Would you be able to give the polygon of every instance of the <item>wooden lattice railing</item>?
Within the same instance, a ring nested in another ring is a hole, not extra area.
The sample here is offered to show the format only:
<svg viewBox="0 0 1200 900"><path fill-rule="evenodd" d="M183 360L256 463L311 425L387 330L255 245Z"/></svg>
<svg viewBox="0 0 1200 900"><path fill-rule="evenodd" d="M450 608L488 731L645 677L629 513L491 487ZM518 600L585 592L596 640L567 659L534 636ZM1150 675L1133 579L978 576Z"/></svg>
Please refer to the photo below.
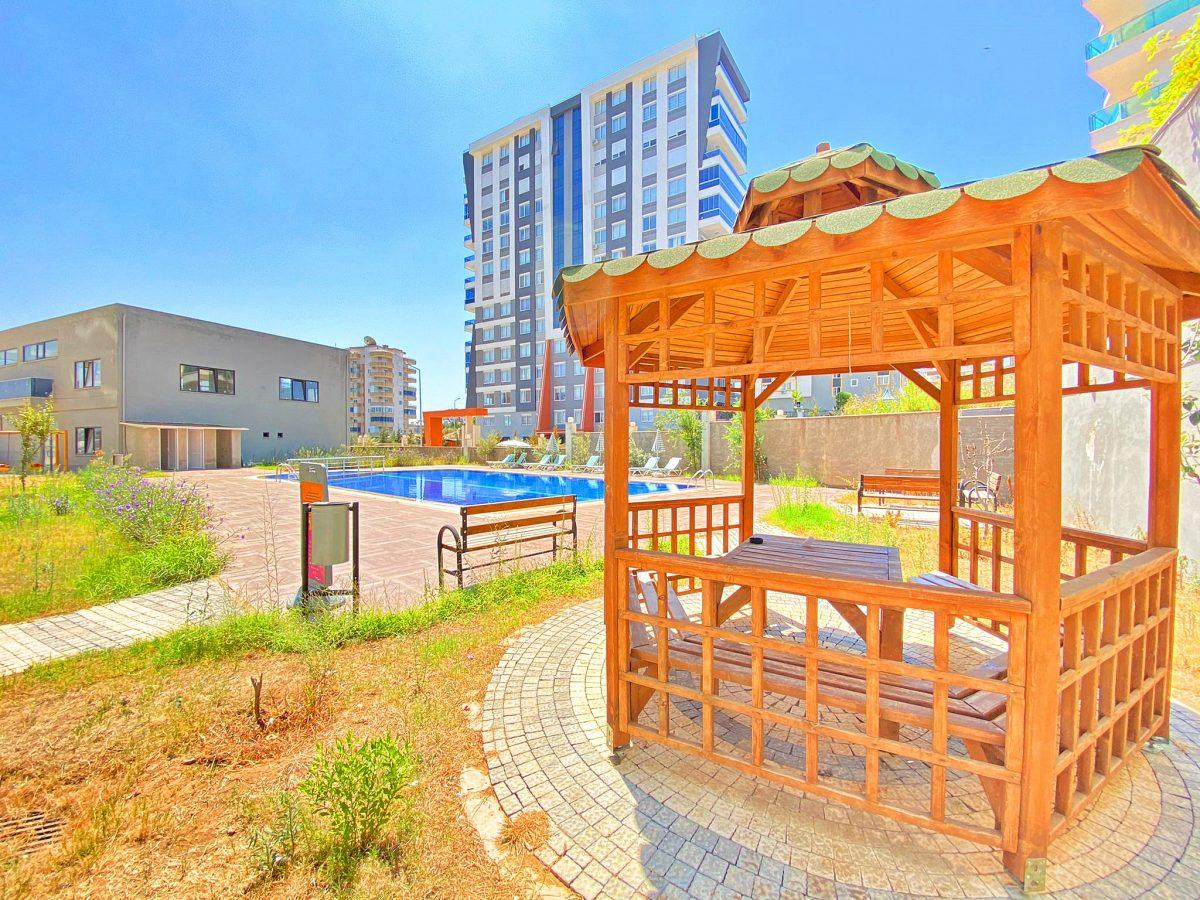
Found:
<svg viewBox="0 0 1200 900"><path fill-rule="evenodd" d="M1074 579L1062 588L1063 670L1058 683L1059 711L1059 754L1056 764L1055 835L1079 815L1125 761L1161 727L1167 715L1171 633L1177 550L1157 547L1129 557L1105 569Z"/></svg>
<svg viewBox="0 0 1200 900"><path fill-rule="evenodd" d="M1025 641L1030 604L1007 594L934 588L916 584L820 577L734 565L718 560L630 549L617 551L613 564L618 566L617 688L619 728L628 734L859 809L1010 851L1017 846L1025 712ZM930 621L929 647L902 660L881 656L881 619L900 610ZM950 645L955 620L970 616L1003 623L1007 638L993 643L983 667L970 668ZM819 641L821 602L857 606L865 616L864 641ZM978 776L992 809L982 812L964 801L960 787L948 796L947 777ZM700 611L686 611L682 597L670 592L673 582L693 586L700 599ZM833 745L851 745L853 751L836 755L850 770L827 771ZM927 793L910 778L891 778L896 771L928 770ZM728 619L730 604L740 608Z"/></svg>
<svg viewBox="0 0 1200 900"><path fill-rule="evenodd" d="M958 554L958 576L993 591L1011 592L1014 554L1014 519L1010 516L971 508L955 507L952 511L956 527L956 550ZM1060 574L1064 581L1072 579L1119 562L1129 556L1145 551L1148 545L1145 541L1070 527L1062 527Z"/></svg>
<svg viewBox="0 0 1200 900"><path fill-rule="evenodd" d="M672 499L631 502L629 506L629 540L631 548L653 550L688 556L701 556L722 554L731 550L741 541L741 498L737 496L692 496L686 495Z"/></svg>

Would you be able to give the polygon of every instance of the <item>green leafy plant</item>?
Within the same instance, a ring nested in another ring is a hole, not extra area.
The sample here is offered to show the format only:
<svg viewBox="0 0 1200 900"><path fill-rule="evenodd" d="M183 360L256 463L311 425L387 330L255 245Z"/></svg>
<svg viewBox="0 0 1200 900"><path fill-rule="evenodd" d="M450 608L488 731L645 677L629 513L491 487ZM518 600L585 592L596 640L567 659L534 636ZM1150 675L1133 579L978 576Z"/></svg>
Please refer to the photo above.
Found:
<svg viewBox="0 0 1200 900"><path fill-rule="evenodd" d="M693 471L700 469L702 455L704 422L700 412L694 410L674 409L660 414L656 419L656 426L665 430L675 431L683 443L686 467Z"/></svg>
<svg viewBox="0 0 1200 900"><path fill-rule="evenodd" d="M1159 68L1152 69L1133 86L1134 96L1140 99L1147 112L1147 122L1129 126L1120 133L1124 143L1140 143L1150 140L1158 129L1171 115L1182 101L1200 81L1200 18L1174 40L1170 31L1165 30L1150 37L1143 46L1143 52L1148 60L1153 61L1166 51L1173 51L1170 58L1171 74L1154 97L1151 93L1158 89Z"/></svg>
<svg viewBox="0 0 1200 900"><path fill-rule="evenodd" d="M743 439L743 419L744 413L737 413L731 419L725 432L725 438L730 450L732 459L729 467L730 471L739 471L741 466ZM761 477L765 470L766 462L766 457L763 451L764 435L761 429L755 428L755 447L754 451L756 475ZM754 415L756 423L762 422L770 418L770 412L764 407L760 407L755 410Z"/></svg>
<svg viewBox="0 0 1200 900"><path fill-rule="evenodd" d="M886 397L881 391L861 397L851 397L839 407L843 415L855 415L926 411L934 411L940 407L936 401L911 382L905 382L892 398Z"/></svg>
<svg viewBox="0 0 1200 900"><path fill-rule="evenodd" d="M390 734L357 743L349 733L331 749L319 749L306 777L297 787L322 825L320 852L334 881L344 882L353 876L358 864L368 852L377 848L384 829L392 820L402 802L405 789L414 779L418 762L410 745L398 743Z"/></svg>
<svg viewBox="0 0 1200 900"><path fill-rule="evenodd" d="M26 479L38 456L43 453L46 441L55 428L54 402L52 395L39 404L30 402L21 407L9 418L14 428L19 433L21 450L19 466L19 474L22 490L26 489Z"/></svg>
<svg viewBox="0 0 1200 900"><path fill-rule="evenodd" d="M1183 424L1181 459L1182 470L1185 476L1200 484L1200 398L1189 391L1182 396ZM1200 364L1200 334L1193 328L1185 341L1182 349L1184 366Z"/></svg>

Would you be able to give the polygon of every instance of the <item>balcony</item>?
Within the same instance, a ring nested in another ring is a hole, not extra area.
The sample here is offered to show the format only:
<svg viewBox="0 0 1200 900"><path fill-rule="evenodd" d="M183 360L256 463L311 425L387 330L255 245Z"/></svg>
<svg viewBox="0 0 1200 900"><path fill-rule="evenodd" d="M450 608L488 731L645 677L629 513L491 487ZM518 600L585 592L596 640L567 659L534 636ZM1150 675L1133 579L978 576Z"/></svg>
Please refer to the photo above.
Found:
<svg viewBox="0 0 1200 900"><path fill-rule="evenodd" d="M15 379L0 381L0 401L32 399L49 397L53 390L53 380L44 378L27 378Z"/></svg>
<svg viewBox="0 0 1200 900"><path fill-rule="evenodd" d="M715 104L711 107L709 123L709 148L724 149L731 165L739 175L746 171L747 149L745 140L734 123L731 114L721 104Z"/></svg>
<svg viewBox="0 0 1200 900"><path fill-rule="evenodd" d="M1160 95L1165 87L1165 83L1156 86L1149 91L1145 98L1130 97L1090 114L1089 123L1089 131L1094 132L1140 113L1145 109L1145 102L1154 100Z"/></svg>
<svg viewBox="0 0 1200 900"><path fill-rule="evenodd" d="M1126 22L1109 32L1096 37L1085 46L1085 59L1090 60L1144 34L1178 16L1200 5L1200 0L1168 0L1154 8Z"/></svg>

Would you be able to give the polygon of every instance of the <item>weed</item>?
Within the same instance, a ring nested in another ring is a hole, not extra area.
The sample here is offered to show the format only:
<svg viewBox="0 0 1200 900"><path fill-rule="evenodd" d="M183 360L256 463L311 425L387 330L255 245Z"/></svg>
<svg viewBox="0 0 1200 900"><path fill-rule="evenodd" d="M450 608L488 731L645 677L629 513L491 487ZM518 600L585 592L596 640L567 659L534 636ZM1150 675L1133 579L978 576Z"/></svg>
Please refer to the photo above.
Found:
<svg viewBox="0 0 1200 900"><path fill-rule="evenodd" d="M247 841L255 864L259 871L269 878L274 878L300 857L309 827L308 815L301 798L292 792L280 791L259 804L247 804L243 810L243 817L247 823Z"/></svg>

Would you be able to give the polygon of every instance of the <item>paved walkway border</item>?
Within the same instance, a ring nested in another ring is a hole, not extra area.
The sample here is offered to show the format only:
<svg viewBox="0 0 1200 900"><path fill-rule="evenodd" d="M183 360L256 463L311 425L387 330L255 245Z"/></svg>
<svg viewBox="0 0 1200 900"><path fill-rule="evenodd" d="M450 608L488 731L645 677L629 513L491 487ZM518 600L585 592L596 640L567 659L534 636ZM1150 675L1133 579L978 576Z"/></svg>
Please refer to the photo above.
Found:
<svg viewBox="0 0 1200 900"><path fill-rule="evenodd" d="M185 625L209 620L229 605L231 593L219 580L206 579L75 611L0 626L0 675L16 674L36 664L89 651L116 648L161 635Z"/></svg>

